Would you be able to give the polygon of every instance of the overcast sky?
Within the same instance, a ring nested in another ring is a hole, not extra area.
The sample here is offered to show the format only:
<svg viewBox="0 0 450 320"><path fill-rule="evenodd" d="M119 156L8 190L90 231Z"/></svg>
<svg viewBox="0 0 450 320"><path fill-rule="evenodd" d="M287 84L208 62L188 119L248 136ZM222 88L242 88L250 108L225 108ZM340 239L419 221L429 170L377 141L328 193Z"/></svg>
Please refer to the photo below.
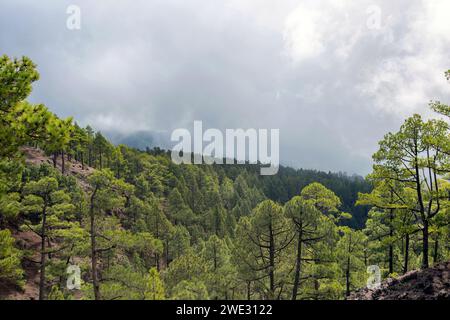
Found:
<svg viewBox="0 0 450 320"><path fill-rule="evenodd" d="M312 0L308 1L246 0L97 0L58 0L0 0L0 52L12 56L27 55L38 64L41 79L34 87L31 101L43 103L60 116L73 116L82 125L90 124L97 129L131 133L141 129L170 134L174 128L192 128L194 120L203 120L205 128L280 128L281 163L297 167L365 174L371 170L371 156L384 134L399 127L404 118L415 113L429 115L427 104L432 99L450 102L450 86L442 74L450 67L450 0ZM73 4L81 8L81 30L70 30L66 27L67 7Z"/></svg>

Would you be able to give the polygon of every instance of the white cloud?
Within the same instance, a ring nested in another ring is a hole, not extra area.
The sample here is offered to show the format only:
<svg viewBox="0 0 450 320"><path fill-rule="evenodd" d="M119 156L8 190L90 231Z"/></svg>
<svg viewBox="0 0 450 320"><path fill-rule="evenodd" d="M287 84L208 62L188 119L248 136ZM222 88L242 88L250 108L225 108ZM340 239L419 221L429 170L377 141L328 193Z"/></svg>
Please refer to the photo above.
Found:
<svg viewBox="0 0 450 320"><path fill-rule="evenodd" d="M414 112L428 113L427 101L434 99L450 102L449 85L442 73L450 67L448 56L450 49L450 1L446 0L232 0L228 1L136 0L131 6L128 0L101 2L78 0L82 15L81 31L70 32L65 28L66 9L72 0L42 0L38 4L31 0L3 0L0 12L0 47L4 53L17 56L26 55L38 63L41 79L34 89L32 101L45 103L62 117L72 115L82 124L91 124L100 129L130 132L146 129L157 131L192 125L193 120L203 120L206 126L218 128L281 128L281 162L301 167L364 173L370 171L370 155L377 147L377 142L388 131L397 129L404 118ZM380 8L380 28L368 28L369 8Z"/></svg>
<svg viewBox="0 0 450 320"><path fill-rule="evenodd" d="M299 6L296 10L289 15L286 20L284 34L285 46L294 62L300 62L317 56L324 51L325 47L324 40L324 34L320 29L321 23L320 19L321 15L319 11L303 6Z"/></svg>
<svg viewBox="0 0 450 320"><path fill-rule="evenodd" d="M430 114L427 105L431 99L441 98L448 99L449 84L443 76L443 72L450 67L448 56L450 46L450 3L446 1L421 1L412 6L404 14L402 19L398 13L396 22L386 32L392 34L396 28L402 28L404 32L396 36L395 42L387 43L380 43L381 52L386 52L381 62L375 61L365 67L364 79L359 87L361 91L374 101L374 106L377 110L405 117L417 112L424 114Z"/></svg>
<svg viewBox="0 0 450 320"><path fill-rule="evenodd" d="M285 48L288 54L294 62L299 63L312 58L318 58L321 54L326 53L330 54L342 59L345 59L349 57L353 48L364 34L362 32L366 27L365 19L366 17L365 9L368 7L361 1L337 0L316 0L314 1L301 1L299 5L286 17L284 26L283 35L285 43Z"/></svg>

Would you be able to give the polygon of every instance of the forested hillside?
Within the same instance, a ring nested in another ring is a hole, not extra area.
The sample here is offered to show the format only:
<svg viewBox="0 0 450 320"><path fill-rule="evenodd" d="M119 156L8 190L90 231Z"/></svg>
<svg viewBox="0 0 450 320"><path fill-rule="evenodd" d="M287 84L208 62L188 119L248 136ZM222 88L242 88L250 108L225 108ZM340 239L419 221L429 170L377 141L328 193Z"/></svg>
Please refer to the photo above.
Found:
<svg viewBox="0 0 450 320"><path fill-rule="evenodd" d="M78 126L72 119L60 119L43 105L33 105L26 100L39 76L35 65L27 58L13 59L3 55L0 59L0 290L1 298L24 298L19 292L36 292L26 298L44 299L343 299L352 291L366 286L368 265L379 265L383 278L449 259L449 215L450 187L446 177L450 152L449 127L443 120L423 121L418 114L407 120L400 130L385 137L374 157L374 172L365 180L340 174L282 168L277 176L259 177L259 167L250 165L175 165L166 151L159 149L141 151L122 145L114 146L99 132ZM69 265L81 268L81 288L73 290L67 287ZM450 114L448 106L435 102L432 107L445 117Z"/></svg>

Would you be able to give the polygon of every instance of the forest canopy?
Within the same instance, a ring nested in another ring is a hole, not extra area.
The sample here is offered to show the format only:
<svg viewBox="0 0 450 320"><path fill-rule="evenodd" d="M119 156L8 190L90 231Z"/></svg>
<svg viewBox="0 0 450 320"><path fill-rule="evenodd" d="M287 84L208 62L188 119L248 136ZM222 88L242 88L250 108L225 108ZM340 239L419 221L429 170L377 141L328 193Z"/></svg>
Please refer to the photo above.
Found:
<svg viewBox="0 0 450 320"><path fill-rule="evenodd" d="M143 150L112 144L101 133L89 127L82 128L71 118L61 119L42 104L31 104L27 99L39 74L31 59L2 56L0 60L0 287L26 292L27 283L35 280L38 284L36 299L141 299L151 300L176 299L343 299L353 291L366 286L368 266L379 265L383 278L405 273L409 270L449 259L450 185L448 181L450 150L448 119L450 108L438 101L430 104L440 117L428 121L415 114L407 119L398 131L384 136L374 157L373 172L366 178L282 167L276 176L261 177L257 165L177 165L171 162L169 153L158 148ZM68 288L68 267L73 265L80 268L81 287L75 290ZM26 161L31 153L41 155L40 163Z"/></svg>

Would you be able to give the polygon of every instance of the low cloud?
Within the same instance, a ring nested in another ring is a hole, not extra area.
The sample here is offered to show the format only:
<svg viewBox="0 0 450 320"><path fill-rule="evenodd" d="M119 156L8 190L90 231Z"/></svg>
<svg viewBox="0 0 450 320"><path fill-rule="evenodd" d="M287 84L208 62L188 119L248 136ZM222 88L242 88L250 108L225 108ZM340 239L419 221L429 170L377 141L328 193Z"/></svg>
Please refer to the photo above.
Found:
<svg viewBox="0 0 450 320"><path fill-rule="evenodd" d="M43 102L61 116L73 115L80 123L123 135L146 131L170 133L173 129L181 127L191 128L194 120L202 120L208 128L280 128L281 162L298 167L366 174L370 171L372 154L385 133L398 127L406 116L416 112L429 116L427 104L432 98L450 102L449 85L442 73L450 67L448 56L450 45L450 4L445 0L354 1L337 0L273 1L268 0L192 1L171 0L135 1L58 1L4 0L0 6L0 47L3 53L13 56L27 55L39 65L41 80L36 85L31 99L35 102ZM66 29L67 7L74 4L81 8L81 30Z"/></svg>

